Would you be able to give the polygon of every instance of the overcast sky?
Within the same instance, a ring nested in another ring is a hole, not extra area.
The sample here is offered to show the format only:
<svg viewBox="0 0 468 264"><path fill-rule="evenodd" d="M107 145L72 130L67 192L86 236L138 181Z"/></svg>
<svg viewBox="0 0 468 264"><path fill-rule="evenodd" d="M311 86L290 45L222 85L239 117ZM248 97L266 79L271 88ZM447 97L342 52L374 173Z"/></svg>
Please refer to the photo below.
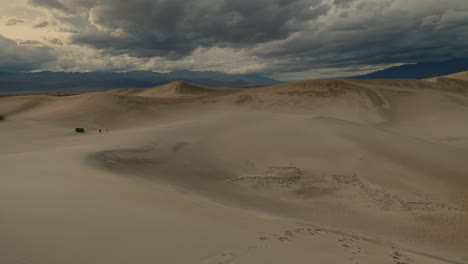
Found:
<svg viewBox="0 0 468 264"><path fill-rule="evenodd" d="M190 70L213 70L231 73L254 73L284 80L306 79L360 74L398 64L468 57L468 0L191 0L0 0L0 71L126 71L137 70L168 71L185 69Z"/></svg>

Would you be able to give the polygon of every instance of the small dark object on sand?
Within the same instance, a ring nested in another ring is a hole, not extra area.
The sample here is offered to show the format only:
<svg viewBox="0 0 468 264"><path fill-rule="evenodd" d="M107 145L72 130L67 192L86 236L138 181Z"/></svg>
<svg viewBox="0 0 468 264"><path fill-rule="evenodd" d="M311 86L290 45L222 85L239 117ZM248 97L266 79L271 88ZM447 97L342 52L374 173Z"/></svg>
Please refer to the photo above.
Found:
<svg viewBox="0 0 468 264"><path fill-rule="evenodd" d="M80 133L85 133L85 129L83 128L75 128L75 132Z"/></svg>
<svg viewBox="0 0 468 264"><path fill-rule="evenodd" d="M3 121L7 120L6 119L5 116L1 115L0 116L0 122Z"/></svg>

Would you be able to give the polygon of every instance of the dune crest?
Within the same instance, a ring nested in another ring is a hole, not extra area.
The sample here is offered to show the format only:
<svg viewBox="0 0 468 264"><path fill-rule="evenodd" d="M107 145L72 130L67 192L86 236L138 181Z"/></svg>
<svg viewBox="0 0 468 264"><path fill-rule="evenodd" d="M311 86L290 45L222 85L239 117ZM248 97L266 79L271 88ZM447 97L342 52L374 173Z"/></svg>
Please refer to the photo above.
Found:
<svg viewBox="0 0 468 264"><path fill-rule="evenodd" d="M461 72L445 76L444 77L455 79L466 81L468 81L468 71L464 71L466 72Z"/></svg>
<svg viewBox="0 0 468 264"><path fill-rule="evenodd" d="M180 97L184 97L201 96L213 94L220 92L219 90L214 89L196 85L181 81L177 81L145 90L137 94L140 96L153 97L167 98Z"/></svg>

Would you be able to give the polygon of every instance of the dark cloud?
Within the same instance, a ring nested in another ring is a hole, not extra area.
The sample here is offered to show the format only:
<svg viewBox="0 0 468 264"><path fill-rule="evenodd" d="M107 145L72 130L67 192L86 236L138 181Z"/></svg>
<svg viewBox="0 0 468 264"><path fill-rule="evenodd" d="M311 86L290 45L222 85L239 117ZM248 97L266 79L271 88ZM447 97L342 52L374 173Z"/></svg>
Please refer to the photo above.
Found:
<svg viewBox="0 0 468 264"><path fill-rule="evenodd" d="M45 21L41 21L33 25L33 28L43 28L48 26L49 24L49 22Z"/></svg>
<svg viewBox="0 0 468 264"><path fill-rule="evenodd" d="M50 39L46 39L48 43L52 44L50 45L62 46L64 45L61 39L57 38L52 38Z"/></svg>
<svg viewBox="0 0 468 264"><path fill-rule="evenodd" d="M217 46L222 47L249 48L257 44L277 40L284 39L305 27L308 20L314 19L324 13L329 6L322 4L322 0L240 0L232 1L198 0L193 1L177 0L140 0L132 1L116 0L78 1L61 1L60 6L73 6L77 11L58 18L69 23L73 23L70 19L75 14L83 14L83 10L88 9L86 21L91 20L93 24L81 25L82 21L74 22L80 30L80 34L74 34L71 39L72 43L87 45L99 49L105 49L114 54L127 54L138 57L144 57L163 56L173 58L178 58L188 55L198 47L210 47ZM56 0L50 7L57 6Z"/></svg>
<svg viewBox="0 0 468 264"><path fill-rule="evenodd" d="M450 1L453 7L467 7L458 9L447 9L447 3L427 2L427 6L413 9L406 9L412 5L405 5L403 1L355 1L354 7L352 1L340 1L344 6L332 15L328 15L323 21L313 23L311 28L306 28L299 34L286 40L254 49L253 54L261 58L275 59L275 63L272 67L271 71L299 71L313 68L336 67L348 67L352 65L371 65L391 63L404 63L443 60L464 57L468 57L468 50L466 46L468 42L468 2L462 1Z"/></svg>
<svg viewBox="0 0 468 264"><path fill-rule="evenodd" d="M29 0L29 2L31 5L48 8L49 9L54 9L62 11L67 11L69 10L65 4L58 0Z"/></svg>
<svg viewBox="0 0 468 264"><path fill-rule="evenodd" d="M350 4L354 2L354 0L334 0L334 4L337 6L350 6Z"/></svg>
<svg viewBox="0 0 468 264"><path fill-rule="evenodd" d="M66 33L72 33L77 34L80 32L76 29L70 28L62 28L58 29L59 32Z"/></svg>
<svg viewBox="0 0 468 264"><path fill-rule="evenodd" d="M24 20L16 18L10 18L5 22L5 26L12 26L16 25L20 23L24 23Z"/></svg>
<svg viewBox="0 0 468 264"><path fill-rule="evenodd" d="M14 40L4 37L0 34L0 71L29 71L39 69L41 69L46 63L54 61L58 58L52 49L38 44L41 44L35 41L33 42L23 41L20 45Z"/></svg>
<svg viewBox="0 0 468 264"><path fill-rule="evenodd" d="M17 40L17 43L19 43L19 45L27 45L32 46L37 45L41 45L43 44L39 41L35 40Z"/></svg>
<svg viewBox="0 0 468 264"><path fill-rule="evenodd" d="M70 34L70 43L94 48L108 55L127 55L138 58L163 57L170 60L176 60L189 55L198 48L208 48L212 47L241 49L252 63L264 65L264 73L310 70L316 68L348 68L353 65L374 65L448 59L468 56L468 0L458 0L417 0L222 0L133 0L30 0L31 4L49 9L57 21L61 22Z"/></svg>

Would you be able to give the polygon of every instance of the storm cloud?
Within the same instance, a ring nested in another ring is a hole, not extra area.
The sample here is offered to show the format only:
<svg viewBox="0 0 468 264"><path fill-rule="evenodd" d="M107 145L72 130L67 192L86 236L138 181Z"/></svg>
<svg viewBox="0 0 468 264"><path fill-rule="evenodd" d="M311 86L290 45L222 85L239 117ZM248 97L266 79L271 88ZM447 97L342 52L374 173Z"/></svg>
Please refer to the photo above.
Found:
<svg viewBox="0 0 468 264"><path fill-rule="evenodd" d="M0 71L29 71L41 69L48 63L56 60L57 56L54 51L50 48L43 46L38 42L32 41L23 41L21 44L16 41L0 35Z"/></svg>
<svg viewBox="0 0 468 264"><path fill-rule="evenodd" d="M159 62L184 60L199 51L217 49L216 55L221 56L218 49L224 49L228 55L239 51L246 63L238 67L260 73L293 72L325 68L346 68L362 65L386 65L394 63L407 63L468 57L468 1L464 0L258 0L194 0L190 1L180 0L29 0L30 6L39 7L47 11L61 32L67 32L65 38L69 44L94 49L105 57L126 56L146 61L157 57ZM220 60L219 65L226 63Z"/></svg>
<svg viewBox="0 0 468 264"><path fill-rule="evenodd" d="M334 10L325 15L319 20L314 22L307 28L287 39L262 45L253 49L252 53L259 57L269 58L277 60L277 68L285 71L294 70L304 70L316 67L347 67L353 65L367 65L391 63L407 63L450 59L468 56L468 1L427 1L424 5L417 5L416 1L339 1L344 7L335 6ZM453 7L447 10L447 6Z"/></svg>
<svg viewBox="0 0 468 264"><path fill-rule="evenodd" d="M105 49L113 53L119 54L123 53L138 57L144 57L163 56L175 59L191 54L196 48L216 47L251 48L258 44L287 38L293 33L303 30L308 20L315 19L326 11L330 7L319 0L266 0L252 1L248 0L230 1L199 0L195 1L173 0L152 0L125 1L119 0L100 0L91 5L85 1L81 9L88 7L90 26L71 37L72 43L87 45L99 49Z"/></svg>

